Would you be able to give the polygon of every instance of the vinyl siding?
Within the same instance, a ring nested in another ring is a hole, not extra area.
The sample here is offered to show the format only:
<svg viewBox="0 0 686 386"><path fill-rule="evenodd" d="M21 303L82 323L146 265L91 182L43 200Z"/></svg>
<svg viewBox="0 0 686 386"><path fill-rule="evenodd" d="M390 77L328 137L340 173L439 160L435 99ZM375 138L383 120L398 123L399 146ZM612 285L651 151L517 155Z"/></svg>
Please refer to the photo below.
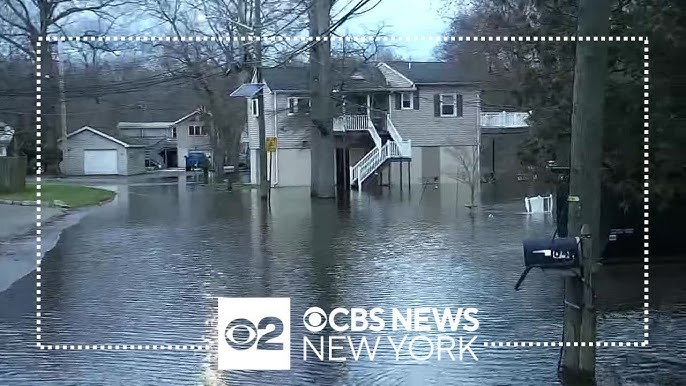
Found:
<svg viewBox="0 0 686 386"><path fill-rule="evenodd" d="M145 148L128 148L126 152L127 152L127 167L126 171L127 175L131 175L140 174L145 172Z"/></svg>
<svg viewBox="0 0 686 386"><path fill-rule="evenodd" d="M300 149L309 148L310 130L314 127L312 123L309 115L300 112L292 115L288 115L288 97L308 97L304 94L281 92L270 92L264 94L265 104L265 128L267 138L276 135L279 149ZM251 110L251 100L247 99L248 123L248 136L250 149L259 149L259 128L258 117L253 116ZM274 105L276 99L276 110ZM278 130L275 133L275 126Z"/></svg>
<svg viewBox="0 0 686 386"><path fill-rule="evenodd" d="M67 175L84 175L84 150L117 150L117 162L118 174L122 175L126 175L127 167L127 148L117 143L86 130L68 138L67 152L64 158L64 163Z"/></svg>
<svg viewBox="0 0 686 386"><path fill-rule="evenodd" d="M298 149L309 148L310 133L314 126L311 120L311 116L303 112L298 112L291 115L288 114L288 101L289 97L301 97L308 98L308 95L299 94L276 93L277 111L277 117L276 121L277 127L278 147L285 149Z"/></svg>
<svg viewBox="0 0 686 386"><path fill-rule="evenodd" d="M420 106L418 110L395 110L393 105L390 111L391 120L403 139L412 141L412 146L441 146L473 144L478 138L479 100L478 92L474 89L462 88L451 86L418 86ZM434 94L455 93L462 95L462 117L435 117L434 112Z"/></svg>
<svg viewBox="0 0 686 386"><path fill-rule="evenodd" d="M121 134L129 137L140 138L160 138L171 137L171 129L161 128L163 129L153 128L124 128L120 129Z"/></svg>
<svg viewBox="0 0 686 386"><path fill-rule="evenodd" d="M177 129L177 144L179 160L183 160L183 157L190 151L211 151L211 144L209 135L199 136L189 136L189 126L205 126L205 130L209 130L209 126L200 120L196 121L191 121L192 116L186 119L187 120L182 121L175 125Z"/></svg>
<svg viewBox="0 0 686 386"><path fill-rule="evenodd" d="M259 149L259 117L253 116L251 106L251 98L246 99L247 107L247 113L248 135L250 149ZM264 107L266 111L265 120L265 128L266 136L269 137L274 135L274 115L273 94L265 90L264 99ZM264 112L260 112L261 115Z"/></svg>

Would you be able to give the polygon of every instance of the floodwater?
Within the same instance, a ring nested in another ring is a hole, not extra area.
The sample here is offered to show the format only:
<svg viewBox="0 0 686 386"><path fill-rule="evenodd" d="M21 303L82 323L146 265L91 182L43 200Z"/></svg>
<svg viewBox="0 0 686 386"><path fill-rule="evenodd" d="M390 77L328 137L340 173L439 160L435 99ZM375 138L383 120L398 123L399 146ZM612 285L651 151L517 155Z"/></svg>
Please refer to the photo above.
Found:
<svg viewBox="0 0 686 386"><path fill-rule="evenodd" d="M349 200L310 200L308 189L279 189L273 191L269 211L262 207L256 190L244 189L228 192L182 178L127 185L119 181L109 187L119 192L114 202L90 212L78 224L68 228L42 262L42 344L211 345L209 350L192 351L126 350L90 351L39 350L35 348L35 274L28 275L0 295L0 385L86 385L105 384L128 385L408 385L557 384L558 347L484 347L483 342L558 342L562 336L562 278L532 270L519 293L512 290L522 270L521 242L524 238L551 235L554 222L550 215L524 216L520 192L510 189L498 194L484 190L484 200L473 218L464 209L466 193L444 185L351 194ZM480 327L474 349L478 362L467 355L463 361L398 361L387 351L374 360L336 362L302 361L302 342L293 341L291 371L216 371L216 297L266 297L291 297L292 337L303 336L302 313L311 306L333 307L477 307ZM649 347L607 347L598 350L598 380L600 384L683 384L686 380L686 305L682 282L683 266L651 270L653 290ZM643 341L642 269L623 267L606 272L605 291L600 297L599 341Z"/></svg>

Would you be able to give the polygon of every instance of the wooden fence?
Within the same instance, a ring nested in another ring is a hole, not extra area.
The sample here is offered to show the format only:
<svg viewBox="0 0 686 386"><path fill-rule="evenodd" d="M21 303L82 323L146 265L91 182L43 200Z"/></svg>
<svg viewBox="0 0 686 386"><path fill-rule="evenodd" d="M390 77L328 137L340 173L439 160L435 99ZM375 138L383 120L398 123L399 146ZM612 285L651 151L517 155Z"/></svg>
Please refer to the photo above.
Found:
<svg viewBox="0 0 686 386"><path fill-rule="evenodd" d="M5 193L12 193L22 191L25 189L25 185L27 165L27 161L26 157L0 157L0 192Z"/></svg>

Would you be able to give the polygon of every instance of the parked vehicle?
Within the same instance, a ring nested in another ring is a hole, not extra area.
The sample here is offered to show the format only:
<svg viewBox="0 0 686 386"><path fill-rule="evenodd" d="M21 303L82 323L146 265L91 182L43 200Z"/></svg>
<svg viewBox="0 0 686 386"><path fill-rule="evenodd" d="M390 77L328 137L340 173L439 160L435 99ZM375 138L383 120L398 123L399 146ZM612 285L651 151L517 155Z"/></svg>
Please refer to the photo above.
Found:
<svg viewBox="0 0 686 386"><path fill-rule="evenodd" d="M238 158L238 162L239 168L245 168L249 167L250 163L249 152L247 152L239 154Z"/></svg>
<svg viewBox="0 0 686 386"><path fill-rule="evenodd" d="M191 152L185 156L185 165L186 171L190 171L196 169L204 169L209 167L209 160L206 154L201 152Z"/></svg>

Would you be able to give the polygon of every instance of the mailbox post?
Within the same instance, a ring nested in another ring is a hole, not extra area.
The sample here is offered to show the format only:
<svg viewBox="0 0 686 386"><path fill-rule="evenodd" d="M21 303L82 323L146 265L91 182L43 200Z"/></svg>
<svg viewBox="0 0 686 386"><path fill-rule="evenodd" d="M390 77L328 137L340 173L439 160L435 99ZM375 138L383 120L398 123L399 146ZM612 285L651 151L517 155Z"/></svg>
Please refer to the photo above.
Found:
<svg viewBox="0 0 686 386"><path fill-rule="evenodd" d="M580 247L581 239L577 237L567 237L563 238L534 239L525 240L523 244L525 269L520 278L515 286L515 290L519 290L527 274L534 268L539 268L545 271L553 271L558 273L564 277L580 277L583 257L583 252Z"/></svg>

